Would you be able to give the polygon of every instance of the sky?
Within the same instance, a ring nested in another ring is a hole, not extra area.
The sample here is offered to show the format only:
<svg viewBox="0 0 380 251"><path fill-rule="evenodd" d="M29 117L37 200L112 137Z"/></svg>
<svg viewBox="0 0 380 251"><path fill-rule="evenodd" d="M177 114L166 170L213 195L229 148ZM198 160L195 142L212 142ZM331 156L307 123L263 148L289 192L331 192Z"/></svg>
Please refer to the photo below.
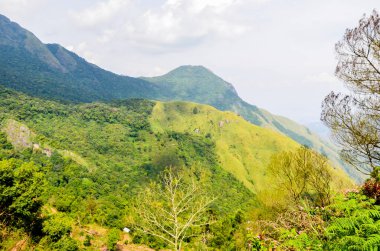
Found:
<svg viewBox="0 0 380 251"><path fill-rule="evenodd" d="M180 65L203 65L227 81L233 84L241 97L248 102L268 110L273 113L285 116L304 124L319 121L322 100L332 90L339 91L344 90L344 85L333 75L337 61L334 46L343 36L346 29L355 27L364 13L370 14L373 9L380 9L380 2L376 0L79 0L0 0L0 12L32 32L45 43L58 43L75 52L87 60L115 73L131 76L155 76L164 74Z"/></svg>

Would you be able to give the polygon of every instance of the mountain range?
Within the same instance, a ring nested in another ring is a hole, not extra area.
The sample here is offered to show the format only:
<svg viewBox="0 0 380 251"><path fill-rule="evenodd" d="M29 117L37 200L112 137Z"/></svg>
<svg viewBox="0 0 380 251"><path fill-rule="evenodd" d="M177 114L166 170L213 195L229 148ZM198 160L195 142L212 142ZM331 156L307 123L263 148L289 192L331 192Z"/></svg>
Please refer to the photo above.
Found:
<svg viewBox="0 0 380 251"><path fill-rule="evenodd" d="M145 77L137 78L115 74L88 62L74 53L57 44L44 44L32 33L11 21L7 17L0 15L0 84L6 87L32 96L46 98L66 102L86 102L103 101L108 102L112 100L131 98L141 98L166 101L187 101L210 105L222 111L231 111L241 116L254 125L274 130L291 138L300 144L310 147L326 155L338 165L345 166L340 160L335 146L323 140L317 135L304 126L284 117L274 115L267 111L250 104L241 99L232 85L202 66L181 66L162 76L149 78ZM349 168L344 167L348 173Z"/></svg>

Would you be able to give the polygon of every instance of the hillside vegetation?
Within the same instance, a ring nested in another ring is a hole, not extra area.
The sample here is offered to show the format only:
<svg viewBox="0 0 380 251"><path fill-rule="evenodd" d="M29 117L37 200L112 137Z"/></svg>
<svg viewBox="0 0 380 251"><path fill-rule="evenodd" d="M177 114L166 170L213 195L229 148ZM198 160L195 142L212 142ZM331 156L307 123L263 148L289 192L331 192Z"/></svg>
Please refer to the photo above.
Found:
<svg viewBox="0 0 380 251"><path fill-rule="evenodd" d="M222 167L243 182L250 190L255 191L262 189L265 184L262 183L266 168L273 153L280 152L285 150L296 149L299 145L294 141L283 135L271 130L266 129L253 125L235 114L231 112L221 112L212 107L193 103L179 102L172 102L166 103L158 102L154 108L150 119L153 131L164 132L168 129L177 132L195 135L210 139L215 142L216 151L220 163Z"/></svg>
<svg viewBox="0 0 380 251"><path fill-rule="evenodd" d="M143 100L130 100L113 102L108 104L98 103L72 105L33 98L0 87L0 116L2 135L2 144L1 157L6 167L28 163L41 173L46 181L41 192L41 203L45 206L43 215L52 221L59 217L70 225L68 232L84 233L97 228L122 228L127 224L133 226L133 198L168 166L181 167L196 172L200 171L206 173L204 183L208 188L208 194L217 198L211 207L213 216L221 223L242 211L248 212L259 205L255 195L259 191L266 190L265 182L266 168L273 154L288 149L296 149L298 144L279 133L253 125L231 112L221 112L212 107L193 103L179 102L162 103ZM225 225L225 235L219 236L219 228L210 229L210 241L216 247L222 247L235 241L231 238L238 225ZM40 245L46 248L52 245L62 245L73 242L81 246L82 237L76 237L72 240L65 235L55 239L46 235ZM139 239L138 234L135 240L156 245L161 242L150 239ZM345 179L338 175L333 182L340 182ZM11 233L15 241L22 237L15 237L16 231ZM7 248L15 243L4 242Z"/></svg>

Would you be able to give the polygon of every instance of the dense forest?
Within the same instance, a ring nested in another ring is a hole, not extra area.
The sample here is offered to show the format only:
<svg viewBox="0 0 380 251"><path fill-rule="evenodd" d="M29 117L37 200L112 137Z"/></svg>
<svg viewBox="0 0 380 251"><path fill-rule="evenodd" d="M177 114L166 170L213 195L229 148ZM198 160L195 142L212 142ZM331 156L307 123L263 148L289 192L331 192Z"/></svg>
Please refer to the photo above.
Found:
<svg viewBox="0 0 380 251"><path fill-rule="evenodd" d="M336 47L339 62L335 74L349 86L350 94L330 93L323 102L321 119L331 130L333 137L340 147L342 160L354 171L347 173L318 148L323 147L319 140L312 141L291 131L275 120L266 122L278 128L264 127L231 111L220 111L210 105L189 102L190 96L200 96L187 90L186 95L179 93L178 81L191 87L193 83L186 74L201 71L201 78L206 70L198 67L194 69L186 68L158 78L131 79L113 75L85 62L56 45L38 47L25 63L26 68L24 78L11 79L17 67L31 44L19 51L0 39L2 62L9 68L2 68L2 81L6 82L0 88L0 250L250 250L380 250L379 104L380 53L380 15L375 11L369 16L363 17L355 29L348 29ZM115 91L121 84L127 93L128 80L133 91L130 97L98 97L99 91L89 93L86 100L68 94L77 83L85 96L95 81L100 89L107 88L104 83L110 80ZM157 91L157 85L174 85L173 95L186 101L156 101L133 97L133 93L149 92L150 85ZM208 75L213 83L226 85L211 101L217 103L226 91L230 97L236 94L232 86L212 75ZM24 38L25 31L12 24L14 39ZM366 180L358 186L354 181L359 171ZM19 85L30 81L39 83L37 91L30 89L34 85ZM63 89L59 91L48 83L53 79ZM83 74L82 82L76 83L77 74ZM256 112L266 118L271 117L252 107ZM33 37L28 43L40 43ZM69 96L56 96L62 91ZM9 24L9 20L2 18L1 22ZM8 64L7 57L15 59ZM88 79L97 73L96 79ZM57 62L52 55L62 60Z"/></svg>

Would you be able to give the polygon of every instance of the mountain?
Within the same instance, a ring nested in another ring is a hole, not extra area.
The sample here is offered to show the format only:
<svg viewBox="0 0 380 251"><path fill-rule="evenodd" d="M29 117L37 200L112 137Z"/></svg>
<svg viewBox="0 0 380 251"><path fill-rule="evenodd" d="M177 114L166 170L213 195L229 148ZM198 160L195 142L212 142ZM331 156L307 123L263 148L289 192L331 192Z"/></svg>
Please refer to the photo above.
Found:
<svg viewBox="0 0 380 251"><path fill-rule="evenodd" d="M161 98L168 101L173 100L181 100L201 103L210 105L223 111L232 111L254 124L258 126L271 129L281 133L291 138L300 144L308 146L329 157L336 165L343 166L346 171L353 177L358 177L357 173L345 165L340 159L337 147L330 141L322 139L318 134L299 124L285 117L272 114L266 110L250 104L241 99L232 85L225 81L203 66L181 66L162 76L148 78L143 76L141 79L157 84L159 87L167 90Z"/></svg>
<svg viewBox="0 0 380 251"><path fill-rule="evenodd" d="M232 112L222 112L210 106L193 103L178 101L173 102L158 102L153 109L150 119L153 131L163 133L169 129L175 132L182 133L209 138L215 142L215 149L221 166L244 184L248 188L255 193L266 189L267 185L264 178L267 173L267 167L273 154L277 152L295 150L301 145L280 133L270 129L257 126L250 123L241 117ZM344 177L343 173L336 172L336 177Z"/></svg>
<svg viewBox="0 0 380 251"><path fill-rule="evenodd" d="M248 104L239 97L233 85L225 81L203 66L181 66L162 76L149 78L143 77L141 79L154 83L165 90L161 98L165 100L177 100L188 101L206 104L213 106L221 110L229 110L241 115L248 120L253 123L260 126L265 124L265 122L259 108L253 105Z"/></svg>
<svg viewBox="0 0 380 251"><path fill-rule="evenodd" d="M325 142L305 127L300 125L295 122L283 117L277 116L246 102L240 98L232 85L202 66L182 66L160 77L148 78L136 78L118 75L100 68L88 62L74 53L57 44L43 44L36 36L0 14L0 84L4 86L33 96L64 101L83 102L106 101L129 98L142 98L167 101L175 100L188 101L207 104L224 111L233 111L254 124L266 128L270 128L283 134L302 144L313 148L329 156L335 163L342 165L333 145ZM347 172L351 172L349 168L345 168ZM355 177L354 173L350 174Z"/></svg>
<svg viewBox="0 0 380 251"><path fill-rule="evenodd" d="M90 102L96 100L107 100L134 97L139 97L152 98L157 96L157 91L154 85L143 80L119 75L109 72L87 62L75 54L56 44L44 44L34 35L30 32L24 29L4 16L0 16L0 83L5 86L32 95L42 97L79 102Z"/></svg>

